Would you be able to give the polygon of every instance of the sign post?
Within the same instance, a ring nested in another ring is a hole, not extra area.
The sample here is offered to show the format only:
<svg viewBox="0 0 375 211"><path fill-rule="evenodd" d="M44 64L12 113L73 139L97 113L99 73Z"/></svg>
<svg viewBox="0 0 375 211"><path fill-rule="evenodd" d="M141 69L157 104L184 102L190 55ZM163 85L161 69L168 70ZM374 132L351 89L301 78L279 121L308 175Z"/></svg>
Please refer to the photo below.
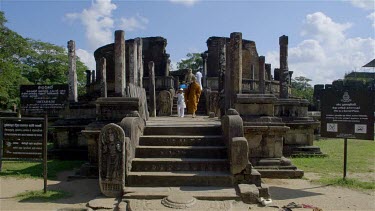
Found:
<svg viewBox="0 0 375 211"><path fill-rule="evenodd" d="M331 138L344 138L344 168L343 179L346 180L347 168L347 139L350 138L369 140L374 140L374 92L371 90L360 90L362 91L344 89L340 90L331 88L332 89L326 89L322 92L321 101L322 112L321 113L321 136Z"/></svg>
<svg viewBox="0 0 375 211"><path fill-rule="evenodd" d="M28 118L6 117L0 118L0 123L2 134L0 138L1 142L0 161L0 167L3 158L16 159L30 159L39 160L43 159L44 193L46 193L47 185L47 142L48 120L47 113L44 118Z"/></svg>
<svg viewBox="0 0 375 211"><path fill-rule="evenodd" d="M47 191L47 175L48 171L47 166L47 147L48 129L48 116L46 113L44 116L44 126L43 143L43 165L44 185L44 193L48 192Z"/></svg>

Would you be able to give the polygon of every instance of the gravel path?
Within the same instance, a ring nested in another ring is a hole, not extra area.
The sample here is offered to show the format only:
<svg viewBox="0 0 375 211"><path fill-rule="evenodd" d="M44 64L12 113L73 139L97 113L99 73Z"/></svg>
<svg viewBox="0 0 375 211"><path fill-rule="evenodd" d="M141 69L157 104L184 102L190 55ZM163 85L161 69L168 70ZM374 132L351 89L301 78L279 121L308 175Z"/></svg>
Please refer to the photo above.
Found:
<svg viewBox="0 0 375 211"><path fill-rule="evenodd" d="M375 191L365 192L336 187L313 184L307 180L299 179L262 179L269 186L273 202L271 207L262 208L255 205L251 205L235 202L232 210L261 210L265 211L272 210L278 210L276 206L281 207L291 202L299 204L306 204L318 207L324 210L375 210ZM10 177L0 177L0 210L56 210L62 208L85 208L87 203L91 200L100 197L100 193L97 180L93 179L85 179L70 181L66 181L66 177L70 172L65 172L59 176L58 181L48 181L48 189L61 190L69 192L74 195L71 197L47 203L43 202L19 202L14 196L19 193L29 190L39 190L43 189L43 180L25 179L17 179ZM299 208L294 210L313 210Z"/></svg>

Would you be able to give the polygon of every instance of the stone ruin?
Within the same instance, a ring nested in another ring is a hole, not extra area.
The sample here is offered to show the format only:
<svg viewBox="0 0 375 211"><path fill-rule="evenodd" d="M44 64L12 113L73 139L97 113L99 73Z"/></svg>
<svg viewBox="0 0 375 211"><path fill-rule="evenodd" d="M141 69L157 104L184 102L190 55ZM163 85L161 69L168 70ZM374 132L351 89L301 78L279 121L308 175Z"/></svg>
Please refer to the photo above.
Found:
<svg viewBox="0 0 375 211"><path fill-rule="evenodd" d="M280 67L275 69L273 78L270 64L265 63L265 57L258 55L255 42L242 39L242 33L235 32L228 37L210 37L207 41L208 50L201 54L203 61L203 80L206 114L213 114L221 119L221 128L218 133L222 133L223 141L227 150L225 154L229 163L228 175L224 178L227 185L242 184L242 189L249 189L245 184L252 184L251 189L257 197L269 197L268 189L261 184L261 177L288 178L301 178L304 173L283 156L300 153L321 152L313 146L314 130L320 123L307 116L308 101L291 97L290 85L292 73L288 67L288 36L280 36ZM133 161L136 157L136 152L141 136L145 133L146 123L150 116L171 116L174 100L175 90L178 86L178 78L171 76L169 68L170 64L169 55L164 51L168 41L161 37L151 37L126 40L124 31L116 31L114 43L100 47L95 51L96 71L86 71L87 80L85 96L78 96L74 90L77 85L74 62L75 52L73 40L68 43L71 65L69 78L70 98L69 106L61 113L62 118L53 124L57 146L62 152L73 151L79 146L87 149L88 162L82 166L79 172L81 176L99 176L100 189L107 196L117 196L124 193L125 187L137 184L137 175L132 175ZM186 179L194 184L201 184L193 179ZM204 184L216 184L214 179L210 180ZM253 198L246 201L253 203L257 201ZM152 182L144 180L144 185ZM157 164L151 168L159 168Z"/></svg>

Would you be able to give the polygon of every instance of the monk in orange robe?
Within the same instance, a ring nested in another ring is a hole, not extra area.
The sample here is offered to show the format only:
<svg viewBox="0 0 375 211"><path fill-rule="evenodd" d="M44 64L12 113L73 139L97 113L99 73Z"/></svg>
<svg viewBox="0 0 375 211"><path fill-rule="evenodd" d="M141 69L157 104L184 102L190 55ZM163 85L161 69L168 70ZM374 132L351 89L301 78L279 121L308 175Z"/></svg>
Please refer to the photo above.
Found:
<svg viewBox="0 0 375 211"><path fill-rule="evenodd" d="M192 76L192 81L188 88L185 92L185 99L187 107L187 110L189 114L191 113L193 118L195 118L196 115L195 114L201 93L201 89L199 84L196 81L196 80L195 76Z"/></svg>

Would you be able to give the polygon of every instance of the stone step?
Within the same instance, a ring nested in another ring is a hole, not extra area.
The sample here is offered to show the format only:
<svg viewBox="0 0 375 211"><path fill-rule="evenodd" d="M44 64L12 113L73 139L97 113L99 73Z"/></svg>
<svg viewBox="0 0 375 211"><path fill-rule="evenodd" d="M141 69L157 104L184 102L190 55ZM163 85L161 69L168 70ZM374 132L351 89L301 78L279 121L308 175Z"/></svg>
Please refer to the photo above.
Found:
<svg viewBox="0 0 375 211"><path fill-rule="evenodd" d="M176 126L162 126L155 125L151 126L147 126L144 130L144 135L196 135L221 135L222 133L221 128L222 127L218 126L190 125Z"/></svg>
<svg viewBox="0 0 375 211"><path fill-rule="evenodd" d="M191 171L169 172L135 172L131 171L127 176L127 180L128 186L133 187L166 187L189 186L218 186L229 187L233 186L233 178L229 172L222 172L200 171Z"/></svg>
<svg viewBox="0 0 375 211"><path fill-rule="evenodd" d="M132 161L132 171L173 171L229 171L229 161L226 159L207 159L185 158L134 158Z"/></svg>
<svg viewBox="0 0 375 211"><path fill-rule="evenodd" d="M127 185L124 189L124 197L128 199L140 199L145 200L158 199L162 199L172 194L179 193L186 193L198 199L203 200L219 201L230 200L235 200L239 201L241 200L240 196L237 192L235 187L221 187L215 186L207 187L189 186L167 187L127 187Z"/></svg>
<svg viewBox="0 0 375 211"><path fill-rule="evenodd" d="M139 141L139 145L156 146L224 146L223 137L220 135L213 135L199 136L195 135L189 136L185 136L165 135L150 135L146 136L141 136Z"/></svg>
<svg viewBox="0 0 375 211"><path fill-rule="evenodd" d="M227 158L227 147L223 146L138 146L136 149L136 158L210 158L223 159Z"/></svg>

